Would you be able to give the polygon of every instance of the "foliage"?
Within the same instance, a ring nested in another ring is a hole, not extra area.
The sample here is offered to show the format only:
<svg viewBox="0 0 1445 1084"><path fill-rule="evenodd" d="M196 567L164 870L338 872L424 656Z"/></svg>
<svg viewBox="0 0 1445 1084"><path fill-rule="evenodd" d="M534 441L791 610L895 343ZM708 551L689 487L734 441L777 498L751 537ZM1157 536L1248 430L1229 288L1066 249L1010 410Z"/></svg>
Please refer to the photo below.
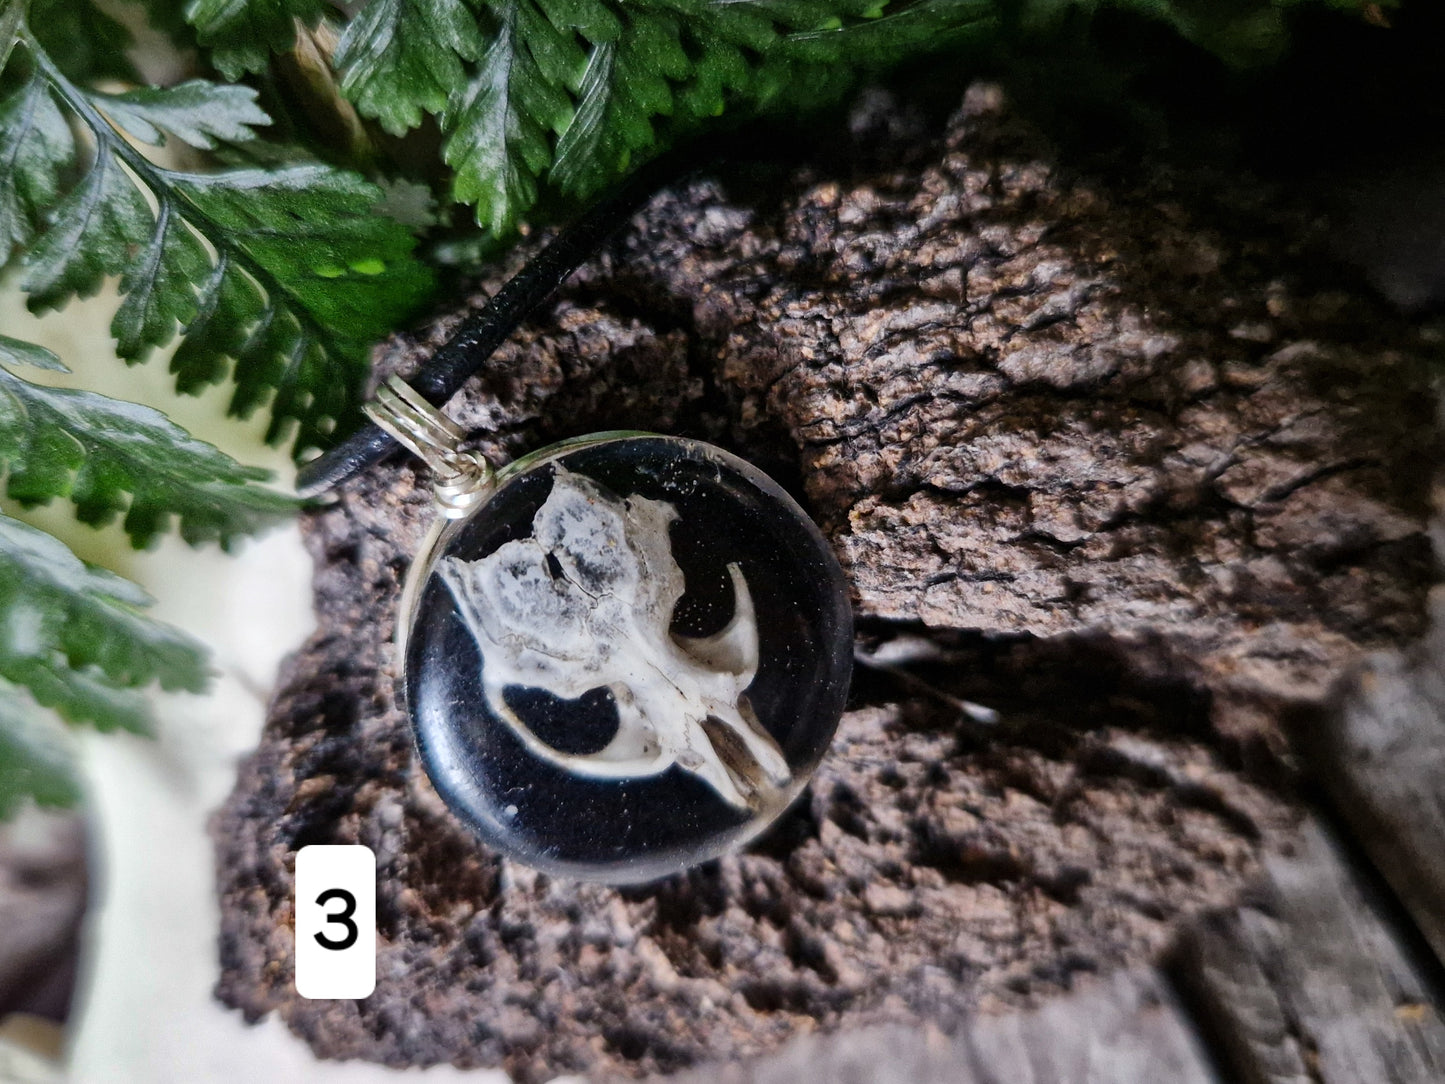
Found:
<svg viewBox="0 0 1445 1084"><path fill-rule="evenodd" d="M96 292L107 275L119 275L122 300L111 326L120 358L137 362L184 330L185 341L172 360L180 390L192 392L229 376L236 386L232 410L245 416L271 396L272 438L291 421L299 424L298 444L312 447L346 416L364 378L368 347L426 297L430 276L410 255L413 241L404 226L373 212L382 190L353 173L317 163L191 173L162 168L143 155L133 141L161 145L167 133L201 151L252 140L256 128L269 123L251 88L190 80L170 88L140 88L117 95L83 88L71 80L33 38L20 38L30 71L0 104L0 257L20 253L20 283L35 310L48 309ZM92 142L83 170L78 169L82 150L71 129L78 120ZM80 179L67 187L64 178L78 171Z"/></svg>
<svg viewBox="0 0 1445 1084"><path fill-rule="evenodd" d="M201 647L184 635L147 619L142 612L151 601L139 587L111 573L86 565L50 535L6 516L0 516L0 677L29 687L35 698L71 721L141 731L146 730L144 703L129 690L157 681L163 688L202 691L207 681Z"/></svg>
<svg viewBox="0 0 1445 1084"><path fill-rule="evenodd" d="M41 504L55 497L69 497L83 522L98 526L124 513L124 528L137 546L148 544L175 519L181 536L193 544L216 540L227 546L238 536L290 515L293 501L256 484L266 472L242 466L207 443L199 442L153 409L84 391L35 384L0 366L0 465L8 467L8 495L23 505ZM0 360L8 348L0 340Z"/></svg>
<svg viewBox="0 0 1445 1084"><path fill-rule="evenodd" d="M35 702L52 709L68 721L145 734L150 726L145 699L134 690L154 682L166 689L201 691L208 680L202 647L183 634L148 619L143 612L150 600L137 586L107 571L85 565L61 543L44 532L0 514L0 814L11 809L22 792L43 800L58 801L73 794L60 749L36 715Z"/></svg>
<svg viewBox="0 0 1445 1084"><path fill-rule="evenodd" d="M75 802L80 794L67 747L53 722L24 689L0 680L0 821L13 815L27 798L42 806L66 806Z"/></svg>

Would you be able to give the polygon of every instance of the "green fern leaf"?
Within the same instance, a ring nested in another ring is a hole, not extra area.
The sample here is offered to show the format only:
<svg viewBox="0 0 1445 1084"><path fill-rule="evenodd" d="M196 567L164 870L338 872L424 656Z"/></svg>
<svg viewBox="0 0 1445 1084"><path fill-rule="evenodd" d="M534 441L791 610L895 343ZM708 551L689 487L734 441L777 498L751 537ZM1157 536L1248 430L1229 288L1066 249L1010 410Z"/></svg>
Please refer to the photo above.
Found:
<svg viewBox="0 0 1445 1084"><path fill-rule="evenodd" d="M27 22L35 36L61 70L74 79L114 79L128 82L137 81L139 76L127 55L133 38L122 23L88 0L30 0Z"/></svg>
<svg viewBox="0 0 1445 1084"><path fill-rule="evenodd" d="M536 202L538 179L551 163L550 133L564 131L572 116L572 104L566 91L544 78L536 54L549 56L549 66L555 66L558 53L532 41L557 35L530 0L499 0L498 28L474 75L443 118L449 134L443 149L444 160L454 168L453 194L461 202L475 204L478 223L501 235L513 231L522 214ZM579 83L586 64L577 74Z"/></svg>
<svg viewBox="0 0 1445 1084"><path fill-rule="evenodd" d="M143 615L151 600L135 585L104 570L85 565L59 541L41 531L0 514L0 678L26 686L37 701L71 721L146 732L148 716L142 699L129 690L157 682L165 689L203 691L209 679L202 648L190 638Z"/></svg>
<svg viewBox="0 0 1445 1084"><path fill-rule="evenodd" d="M376 118L384 129L398 136L420 124L424 113L437 115L445 109L453 89L464 83L463 60L476 61L484 51L484 41L475 16L462 0L371 0L348 25L338 45L333 62L342 74L340 87L364 115Z"/></svg>
<svg viewBox="0 0 1445 1084"><path fill-rule="evenodd" d="M63 807L75 804L81 796L71 754L64 741L64 733L22 688L0 679L0 821L12 816L27 799L42 807Z"/></svg>
<svg viewBox="0 0 1445 1084"><path fill-rule="evenodd" d="M447 136L443 156L454 171L453 197L476 206L477 221L496 235L511 232L538 199L543 182L574 202L585 202L670 143L731 109L752 115L776 107L808 108L835 99L863 73L956 41L995 16L994 0L819 0L640 0L624 5L616 0L493 0L497 20L481 63L440 121ZM409 25L421 16L403 16L400 24Z"/></svg>
<svg viewBox="0 0 1445 1084"><path fill-rule="evenodd" d="M412 256L414 241L406 227L375 211L383 192L353 173L322 165L227 170L212 174L181 173L158 167L115 133L119 128L156 143L166 131L198 147L249 137L268 120L247 88L217 87L200 81L115 95L83 91L65 78L44 53L34 49L35 74L0 104L0 116L25 122L5 126L0 152L18 167L0 182L0 237L24 247L22 285L33 309L57 308L73 297L93 294L108 276L119 275L123 299L111 327L120 357L137 361L182 333L186 340L172 362L180 390L192 392L231 374L237 386L231 408L243 415L268 402L273 416L267 439L280 440L297 424L297 451L322 444L335 425L354 411L366 375L370 344L389 332L431 292L431 273ZM71 110L95 137L94 155L80 182L62 195L58 180L78 155L58 103Z"/></svg>
<svg viewBox="0 0 1445 1084"><path fill-rule="evenodd" d="M74 158L76 150L72 133L45 80L36 72L9 96L0 101L0 267L6 263L15 249L25 246L42 223L44 213L57 199L60 192L60 173Z"/></svg>
<svg viewBox="0 0 1445 1084"><path fill-rule="evenodd" d="M19 40L20 31L26 11L26 6L17 0L11 0L7 3L0 4L0 72L2 72L8 63L10 56Z"/></svg>
<svg viewBox="0 0 1445 1084"><path fill-rule="evenodd" d="M8 467L7 494L26 507L64 496L75 503L80 520L97 526L124 514L123 525L135 546L146 546L175 519L183 538L194 545L215 539L228 546L234 539L280 521L294 512L294 501L259 485L267 472L240 465L213 446L194 439L155 410L81 390L40 386L0 367L0 470Z"/></svg>
<svg viewBox="0 0 1445 1084"><path fill-rule="evenodd" d="M168 200L160 204L150 241L125 271L119 286L124 298L116 313L111 326L118 356L127 360L143 357L151 348L165 344L174 337L178 325L188 323L196 314L199 305L192 286L210 271L209 257L198 238L176 212L174 204Z"/></svg>
<svg viewBox="0 0 1445 1084"><path fill-rule="evenodd" d="M151 216L142 194L125 173L119 160L112 153L100 153L81 182L54 207L51 226L42 232L25 255L21 288L28 294L30 307L36 312L59 307L74 297L95 295L105 277L121 273L130 262L133 249L145 241Z"/></svg>
<svg viewBox="0 0 1445 1084"><path fill-rule="evenodd" d="M48 349L35 344L0 335L0 365L24 365L59 372L68 372L67 368L54 353Z"/></svg>
<svg viewBox="0 0 1445 1084"><path fill-rule="evenodd" d="M581 86L578 107L558 140L549 179L565 194L583 201L625 173L635 153L649 150L659 142L652 119L671 115L675 112L674 84L693 74L693 67L682 44L678 25L669 15L630 21L617 45L603 43L594 48Z"/></svg>
<svg viewBox="0 0 1445 1084"><path fill-rule="evenodd" d="M97 673L83 671L74 667L62 656L33 657L29 656L11 657L0 653L0 675L26 688L38 703L53 710L68 722L89 724L104 732L120 730L148 736L153 728L151 712L144 696L133 690L116 686ZM0 596L0 606L4 606L4 599Z"/></svg>
<svg viewBox="0 0 1445 1084"><path fill-rule="evenodd" d="M220 144L246 142L256 137L255 128L270 125L271 119L256 103L257 93L253 88L239 85L220 85L201 80L192 80L167 88L145 87L115 94L91 92L91 100L109 119L141 142L158 146L165 145L165 132L169 132L191 146L203 150L214 150Z"/></svg>
<svg viewBox="0 0 1445 1084"><path fill-rule="evenodd" d="M322 6L320 0L191 0L185 10L185 18L195 28L200 44L211 50L211 60L227 79L235 81L248 72L259 72L265 68L271 52L285 52L295 44L295 21L313 26L321 16Z"/></svg>

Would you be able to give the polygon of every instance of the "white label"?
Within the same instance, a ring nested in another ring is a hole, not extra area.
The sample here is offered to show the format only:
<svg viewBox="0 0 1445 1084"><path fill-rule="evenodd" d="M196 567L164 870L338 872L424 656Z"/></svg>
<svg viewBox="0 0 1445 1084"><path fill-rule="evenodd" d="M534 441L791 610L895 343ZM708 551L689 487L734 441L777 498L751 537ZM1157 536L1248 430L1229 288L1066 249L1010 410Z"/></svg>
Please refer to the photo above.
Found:
<svg viewBox="0 0 1445 1084"><path fill-rule="evenodd" d="M295 981L298 994L307 999L356 999L368 997L375 988L375 908L376 866L373 851L362 845L310 845L299 850L295 864Z"/></svg>

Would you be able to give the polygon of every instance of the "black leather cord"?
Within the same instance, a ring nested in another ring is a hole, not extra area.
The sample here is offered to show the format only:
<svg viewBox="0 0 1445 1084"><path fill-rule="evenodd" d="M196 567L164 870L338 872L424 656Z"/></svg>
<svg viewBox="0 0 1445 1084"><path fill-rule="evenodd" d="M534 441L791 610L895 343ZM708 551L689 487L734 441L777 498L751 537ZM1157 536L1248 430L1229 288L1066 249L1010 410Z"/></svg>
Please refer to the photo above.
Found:
<svg viewBox="0 0 1445 1084"><path fill-rule="evenodd" d="M527 317L536 309L665 183L681 176L697 155L685 152L664 156L640 170L609 197L599 202L565 229L498 291L482 310L466 320L457 331L420 370L405 379L425 399L438 408L450 399ZM380 460L400 445L376 424L368 421L338 445L299 468L296 485L299 497L315 497Z"/></svg>

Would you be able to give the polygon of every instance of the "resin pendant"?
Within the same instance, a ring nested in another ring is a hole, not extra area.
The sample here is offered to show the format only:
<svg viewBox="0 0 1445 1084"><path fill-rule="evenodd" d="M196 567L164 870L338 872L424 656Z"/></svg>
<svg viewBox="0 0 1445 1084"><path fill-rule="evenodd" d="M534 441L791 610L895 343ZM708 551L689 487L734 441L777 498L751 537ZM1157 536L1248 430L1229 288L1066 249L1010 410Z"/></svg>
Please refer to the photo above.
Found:
<svg viewBox="0 0 1445 1084"><path fill-rule="evenodd" d="M719 448L698 441L639 433L611 433L553 445L467 487L452 450L456 478L438 480L446 513L414 562L403 597L398 639L405 696L423 763L440 796L483 841L518 860L545 871L592 880L634 883L673 873L737 848L766 828L802 790L831 741L846 696L852 661L852 617L841 569L820 533L791 497L757 469ZM435 446L455 441L432 439L427 459L444 472Z"/></svg>

